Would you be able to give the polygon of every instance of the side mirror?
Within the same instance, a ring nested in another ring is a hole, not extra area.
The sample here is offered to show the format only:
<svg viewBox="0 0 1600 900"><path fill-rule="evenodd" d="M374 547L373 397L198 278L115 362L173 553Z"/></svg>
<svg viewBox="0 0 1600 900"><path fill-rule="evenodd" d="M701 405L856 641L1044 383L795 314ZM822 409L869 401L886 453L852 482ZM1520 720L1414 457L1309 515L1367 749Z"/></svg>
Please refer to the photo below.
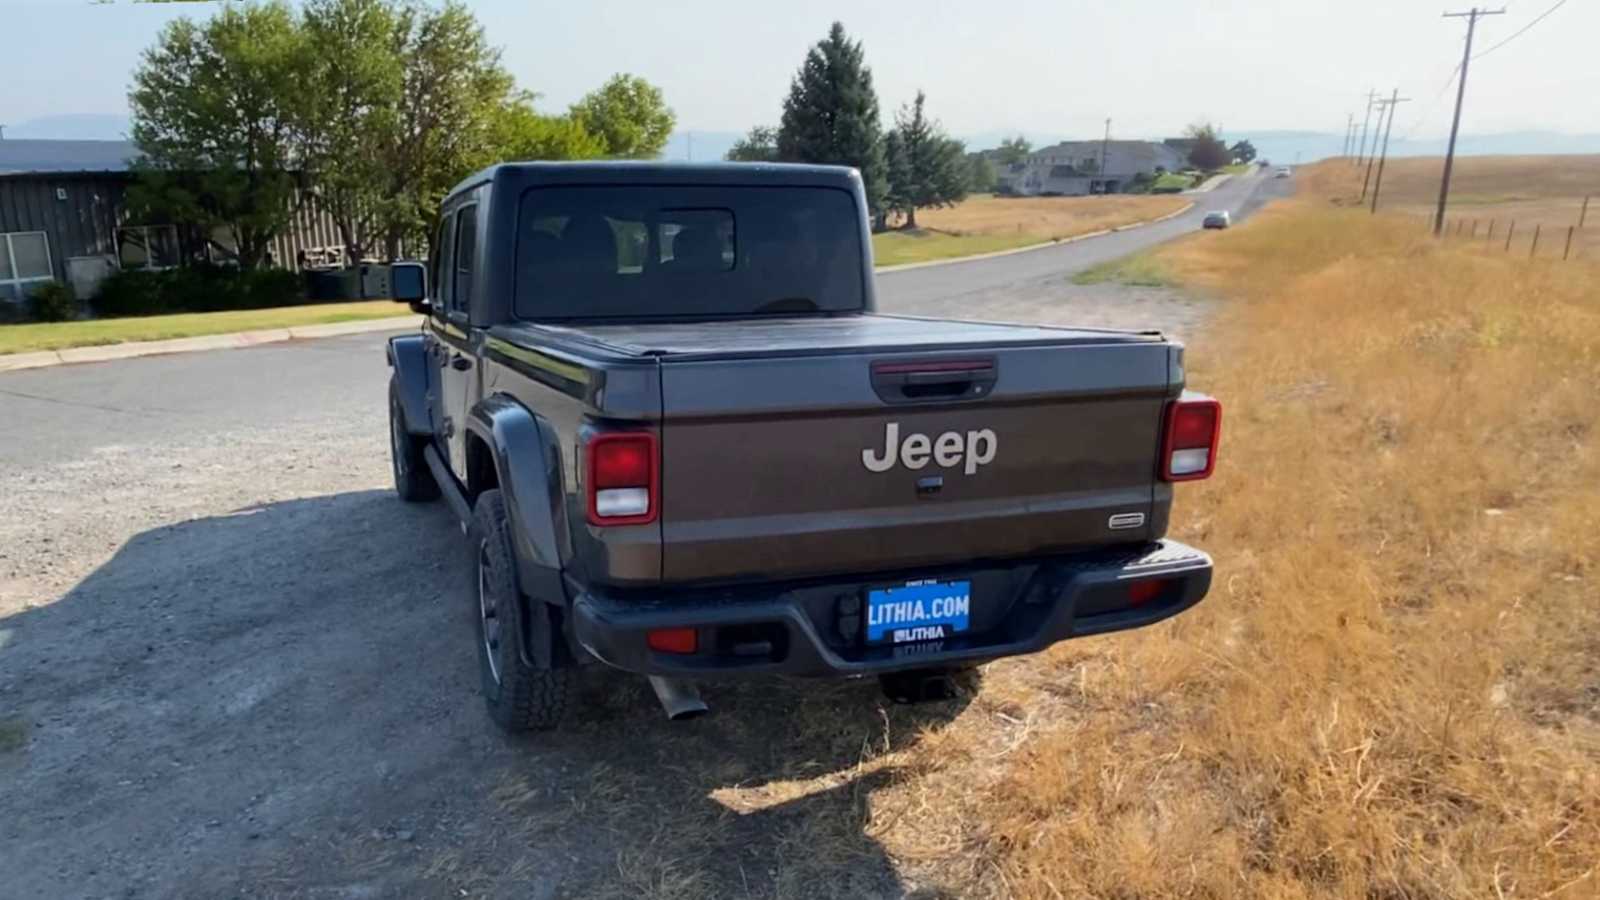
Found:
<svg viewBox="0 0 1600 900"><path fill-rule="evenodd" d="M425 315L430 312L431 306L427 298L427 267L421 262L395 262L390 265L390 289L394 301L407 303L414 311Z"/></svg>

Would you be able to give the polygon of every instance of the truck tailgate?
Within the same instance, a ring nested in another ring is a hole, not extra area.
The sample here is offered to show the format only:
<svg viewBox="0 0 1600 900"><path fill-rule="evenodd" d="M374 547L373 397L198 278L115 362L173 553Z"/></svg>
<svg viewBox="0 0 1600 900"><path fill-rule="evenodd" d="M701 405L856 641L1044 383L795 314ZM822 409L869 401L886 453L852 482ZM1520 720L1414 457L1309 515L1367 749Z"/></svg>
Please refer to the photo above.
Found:
<svg viewBox="0 0 1600 900"><path fill-rule="evenodd" d="M1174 393L1170 343L1108 335L1103 342L1079 337L1053 345L1038 342L892 350L852 348L792 355L661 357L663 579L671 582L774 577L897 569L959 561L1025 556L1150 539L1163 404Z"/></svg>

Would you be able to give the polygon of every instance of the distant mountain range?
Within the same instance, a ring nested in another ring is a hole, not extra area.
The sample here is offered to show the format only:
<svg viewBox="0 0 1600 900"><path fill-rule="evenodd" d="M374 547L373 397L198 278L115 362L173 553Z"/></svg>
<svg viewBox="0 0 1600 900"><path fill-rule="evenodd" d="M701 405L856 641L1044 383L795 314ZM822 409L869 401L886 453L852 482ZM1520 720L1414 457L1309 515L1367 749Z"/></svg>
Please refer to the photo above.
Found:
<svg viewBox="0 0 1600 900"><path fill-rule="evenodd" d="M1521 131L1495 134L1461 135L1457 152L1466 155L1600 154L1600 134L1568 134L1544 131ZM4 126L4 137L17 139L123 140L128 130L127 117L111 114L71 114L44 117ZM1228 129L1227 140L1250 139L1262 157L1280 163L1309 162L1341 153L1344 135L1306 131ZM737 131L693 130L674 133L662 155L665 160L719 161L743 135ZM1437 156L1445 153L1444 137L1408 140L1397 138L1390 143L1391 156ZM1020 132L1016 130L992 130L961 136L971 151L997 147L1002 140ZM1037 148L1075 137L1065 133L1020 130Z"/></svg>

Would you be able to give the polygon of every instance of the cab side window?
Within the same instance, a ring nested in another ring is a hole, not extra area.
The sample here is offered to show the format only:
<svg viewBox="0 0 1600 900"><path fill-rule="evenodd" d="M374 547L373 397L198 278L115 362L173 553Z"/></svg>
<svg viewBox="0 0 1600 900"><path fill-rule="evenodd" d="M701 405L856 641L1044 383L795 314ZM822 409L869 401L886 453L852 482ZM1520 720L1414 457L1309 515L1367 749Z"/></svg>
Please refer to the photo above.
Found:
<svg viewBox="0 0 1600 900"><path fill-rule="evenodd" d="M467 205L454 216L456 241L453 271L453 287L448 308L452 314L467 314L472 295L472 289L476 266L477 218L477 205Z"/></svg>
<svg viewBox="0 0 1600 900"><path fill-rule="evenodd" d="M433 282L436 287L436 296L434 300L434 311L442 317L452 306L454 280L451 276L454 270L456 235L456 220L454 216L448 216L441 225L437 248Z"/></svg>

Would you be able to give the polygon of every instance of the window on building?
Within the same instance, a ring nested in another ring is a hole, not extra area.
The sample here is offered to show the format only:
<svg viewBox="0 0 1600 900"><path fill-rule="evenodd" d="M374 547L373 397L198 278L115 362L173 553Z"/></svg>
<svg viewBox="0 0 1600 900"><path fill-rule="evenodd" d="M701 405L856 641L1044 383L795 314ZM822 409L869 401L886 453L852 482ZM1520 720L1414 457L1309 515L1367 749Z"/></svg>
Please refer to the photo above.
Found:
<svg viewBox="0 0 1600 900"><path fill-rule="evenodd" d="M118 229L119 262L123 269L165 269L180 265L181 258L176 227L171 225L131 226Z"/></svg>
<svg viewBox="0 0 1600 900"><path fill-rule="evenodd" d="M53 270L50 259L47 235L43 232L22 232L16 233L0 234L0 299L15 302L24 300L36 284L53 280Z"/></svg>

